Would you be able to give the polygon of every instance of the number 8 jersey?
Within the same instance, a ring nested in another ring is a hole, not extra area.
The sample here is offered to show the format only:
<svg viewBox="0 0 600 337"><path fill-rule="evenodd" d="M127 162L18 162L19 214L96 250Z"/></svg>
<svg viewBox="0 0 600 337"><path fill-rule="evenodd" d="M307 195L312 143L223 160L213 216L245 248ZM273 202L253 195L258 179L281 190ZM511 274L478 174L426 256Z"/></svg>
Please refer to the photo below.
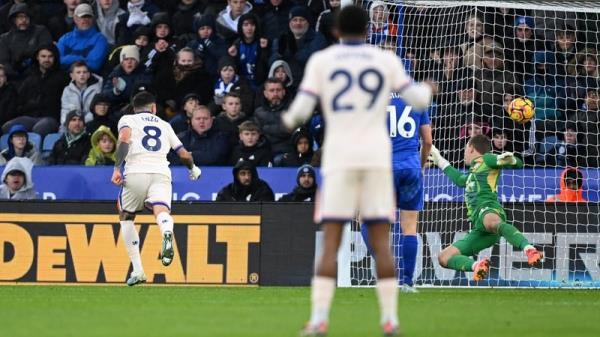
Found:
<svg viewBox="0 0 600 337"><path fill-rule="evenodd" d="M307 64L303 80L299 90L319 98L324 115L326 126L322 170L391 168L391 145L386 128L387 108L390 101L390 92L394 90L402 94L404 88L408 87L413 83L396 55L373 46L362 44L343 44L332 46L313 55Z"/></svg>
<svg viewBox="0 0 600 337"><path fill-rule="evenodd" d="M389 134L392 141L393 165L393 169L421 169L420 156L420 126L430 124L428 111L420 112L415 112L413 108L404 102L397 93L391 93L391 102L387 108L389 120Z"/></svg>
<svg viewBox="0 0 600 337"><path fill-rule="evenodd" d="M131 128L130 148L126 159L124 174L133 173L158 173L171 177L167 155L172 148L175 152L183 146L181 142L176 135L170 124L151 113L147 112L144 112L131 115L124 115L119 121L118 126L119 130L125 127Z"/></svg>

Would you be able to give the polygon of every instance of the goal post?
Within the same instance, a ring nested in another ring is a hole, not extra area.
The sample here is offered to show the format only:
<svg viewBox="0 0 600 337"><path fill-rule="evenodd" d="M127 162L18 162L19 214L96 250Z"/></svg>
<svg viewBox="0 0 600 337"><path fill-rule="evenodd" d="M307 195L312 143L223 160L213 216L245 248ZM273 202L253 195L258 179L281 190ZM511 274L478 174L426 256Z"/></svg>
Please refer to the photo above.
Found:
<svg viewBox="0 0 600 337"><path fill-rule="evenodd" d="M463 149L470 136L484 133L492 139L495 152L512 151L524 160L525 168L516 170L503 170L499 185L499 198L504 204L509 221L522 231L528 239L547 255L540 268L532 268L526 265L523 254L501 239L497 245L480 253L491 258L490 277L481 283L470 282L471 275L442 268L436 260L441 249L464 236L470 228L463 200L463 190L455 186L437 169L427 169L425 176L426 209L421 213L418 232L419 248L415 278L416 286L600 287L599 154L600 136L600 8L594 3L583 1L364 1L353 1L367 10L370 16L368 41L395 52L402 58L409 73L417 80L431 80L438 85L430 113L436 146L453 165L464 170ZM348 227L338 266L338 286L370 286L375 283L373 258L368 254L356 220ZM524 125L510 119L506 111L508 105L515 97L528 97L535 104L535 118ZM546 202L553 198L588 200L580 203Z"/></svg>

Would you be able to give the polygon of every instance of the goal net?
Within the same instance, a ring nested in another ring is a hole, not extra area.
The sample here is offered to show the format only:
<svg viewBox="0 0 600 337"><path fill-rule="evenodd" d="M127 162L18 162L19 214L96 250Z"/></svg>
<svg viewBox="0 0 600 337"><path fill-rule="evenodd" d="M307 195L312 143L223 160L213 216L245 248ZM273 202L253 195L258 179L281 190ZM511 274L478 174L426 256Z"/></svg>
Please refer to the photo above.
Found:
<svg viewBox="0 0 600 337"><path fill-rule="evenodd" d="M600 9L593 3L578 1L551 2L497 1L365 1L355 1L369 11L370 19L368 42L396 52L403 60L406 68L416 80L431 80L438 86L430 112L435 145L454 166L465 170L463 148L471 135L484 134L492 138L494 153L512 151L524 160L525 168L516 170L503 170L498 189L499 197L504 204L509 221L522 231L531 243L543 251L546 257L540 267L527 267L526 257L503 240L478 255L492 257L489 279L478 283L470 282L472 274L443 269L436 260L441 249L464 236L470 228L463 202L463 190L456 187L437 169L428 169L425 176L426 209L421 214L419 224L419 250L415 275L415 285L455 286L596 287L600 287L600 239L598 202L600 117L599 97ZM374 261L368 253L360 234L358 221L354 221L348 229L339 263L339 286L366 286L375 284ZM508 105L516 97L528 97L535 106L535 118L524 124L513 122L507 113ZM564 201L584 198L589 201L580 203L546 202L552 198Z"/></svg>

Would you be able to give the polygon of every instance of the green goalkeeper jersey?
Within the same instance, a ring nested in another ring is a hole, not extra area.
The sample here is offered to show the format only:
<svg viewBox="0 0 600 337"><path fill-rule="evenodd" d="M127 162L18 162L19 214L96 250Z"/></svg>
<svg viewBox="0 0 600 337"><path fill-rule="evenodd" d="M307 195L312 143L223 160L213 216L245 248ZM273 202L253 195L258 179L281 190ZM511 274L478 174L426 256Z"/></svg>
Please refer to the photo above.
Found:
<svg viewBox="0 0 600 337"><path fill-rule="evenodd" d="M467 208L467 213L470 218L478 214L479 211L485 207L496 209L503 209L498 199L497 190L497 183L500 176L500 170L503 168L521 168L523 165L522 161L516 157L517 163L513 165L499 165L497 162L497 155L489 153L484 154L484 155L474 159L470 166L468 173L464 174L452 166L445 167L444 172L457 186L465 188L465 200Z"/></svg>

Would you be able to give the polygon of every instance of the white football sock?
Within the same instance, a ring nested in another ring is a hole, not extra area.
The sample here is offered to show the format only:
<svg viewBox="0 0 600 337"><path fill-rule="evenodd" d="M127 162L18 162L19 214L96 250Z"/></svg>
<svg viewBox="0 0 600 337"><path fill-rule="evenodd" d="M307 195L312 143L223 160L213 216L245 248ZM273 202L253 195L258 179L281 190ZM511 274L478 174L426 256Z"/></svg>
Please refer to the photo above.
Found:
<svg viewBox="0 0 600 337"><path fill-rule="evenodd" d="M162 212L157 215L156 220L161 232L163 236L166 231L174 232L173 231L174 224L173 219L169 213L167 212Z"/></svg>
<svg viewBox="0 0 600 337"><path fill-rule="evenodd" d="M335 292L336 282L335 278L320 276L316 276L312 278L311 297L312 311L311 313L310 324L317 324L323 322L328 322L330 308L334 293Z"/></svg>
<svg viewBox="0 0 600 337"><path fill-rule="evenodd" d="M382 325L389 321L397 325L398 324L397 311L398 287L396 278L386 278L377 280L376 290L380 307L381 317L381 323Z"/></svg>
<svg viewBox="0 0 600 337"><path fill-rule="evenodd" d="M140 239L138 234L134 226L134 222L129 220L120 221L121 227L121 231L126 248L128 254L132 264L133 268L133 273L138 275L143 273L143 269L140 255L139 244Z"/></svg>

